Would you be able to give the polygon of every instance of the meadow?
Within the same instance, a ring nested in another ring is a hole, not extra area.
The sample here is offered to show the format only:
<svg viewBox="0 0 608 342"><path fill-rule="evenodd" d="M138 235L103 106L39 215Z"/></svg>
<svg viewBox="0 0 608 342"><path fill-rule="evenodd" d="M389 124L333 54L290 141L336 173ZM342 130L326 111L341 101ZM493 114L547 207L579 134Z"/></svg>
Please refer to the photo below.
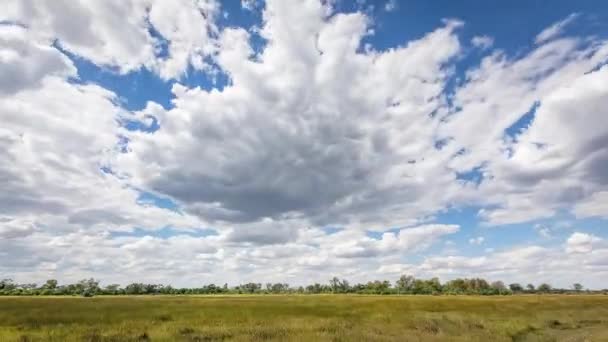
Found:
<svg viewBox="0 0 608 342"><path fill-rule="evenodd" d="M73 297L0 297L0 341L277 341L608 341L608 295L541 295L485 296L377 296L343 295L234 295L230 296L99 296L91 298Z"/></svg>

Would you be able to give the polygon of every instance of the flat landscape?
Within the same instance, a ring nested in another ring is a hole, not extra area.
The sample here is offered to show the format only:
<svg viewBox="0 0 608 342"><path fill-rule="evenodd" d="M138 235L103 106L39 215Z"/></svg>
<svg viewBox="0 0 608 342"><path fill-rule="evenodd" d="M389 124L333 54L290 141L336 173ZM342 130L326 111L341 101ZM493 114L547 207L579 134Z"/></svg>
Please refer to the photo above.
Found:
<svg viewBox="0 0 608 342"><path fill-rule="evenodd" d="M92 298L70 297L0 297L0 341L263 341L267 340L290 341L608 341L608 295L547 295L479 296L371 296L349 295L235 295L231 296L100 296Z"/></svg>

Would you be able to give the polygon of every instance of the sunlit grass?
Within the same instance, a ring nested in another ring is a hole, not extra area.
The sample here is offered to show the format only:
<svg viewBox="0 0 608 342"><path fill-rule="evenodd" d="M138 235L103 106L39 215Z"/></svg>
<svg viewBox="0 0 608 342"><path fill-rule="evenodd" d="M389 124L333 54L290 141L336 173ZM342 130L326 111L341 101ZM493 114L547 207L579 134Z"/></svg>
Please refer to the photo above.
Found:
<svg viewBox="0 0 608 342"><path fill-rule="evenodd" d="M562 295L483 297L447 296L367 296L345 295L306 295L300 296L261 295L255 296L158 296L81 298L77 297L0 297L0 341L219 341L223 340L246 341L280 340L297 341L564 341L608 341L608 296Z"/></svg>

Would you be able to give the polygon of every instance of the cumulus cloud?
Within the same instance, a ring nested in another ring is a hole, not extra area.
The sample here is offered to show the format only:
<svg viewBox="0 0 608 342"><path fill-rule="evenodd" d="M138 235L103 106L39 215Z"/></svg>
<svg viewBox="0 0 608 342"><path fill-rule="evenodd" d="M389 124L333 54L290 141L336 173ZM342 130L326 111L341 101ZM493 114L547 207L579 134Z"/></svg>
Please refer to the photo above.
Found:
<svg viewBox="0 0 608 342"><path fill-rule="evenodd" d="M141 182L140 186L168 195L181 203L188 212L219 222L254 222L266 218L277 220L296 217L317 225L357 225L368 230L405 226L441 207L460 187L453 182L454 175L445 172L441 165L442 154L434 149L434 132L439 122L431 114L443 105L441 92L448 72L443 65L460 50L455 31L461 23L450 21L443 27L404 47L384 52L359 52L360 42L368 27L367 18L360 13L338 14L325 21L321 4L308 0L296 10L286 2L269 1L266 6L261 34L268 42L264 51L253 60L247 32L241 29L227 29L222 33L217 63L231 78L231 85L220 91L174 87L175 107L159 114L160 129L153 134L133 133L129 135L132 153L121 155L117 165Z"/></svg>
<svg viewBox="0 0 608 342"><path fill-rule="evenodd" d="M76 281L84 277L102 277L105 282L125 282L141 279L151 282L166 282L167 278L173 278L176 282L194 284L202 277L213 272L222 253L215 247L214 237L196 237L185 235L178 235L165 239L150 236L136 237L113 237L106 233L94 233L83 231L76 231L55 237L47 232L40 232L18 239L0 241L0 255L5 261L0 266L0 273L14 275L17 279L24 278L41 281L47 278L59 278L66 281ZM9 254L10 258L2 254Z"/></svg>
<svg viewBox="0 0 608 342"><path fill-rule="evenodd" d="M590 253L593 249L594 244L601 241L601 239L593 235L579 232L575 232L567 239L566 244L566 253Z"/></svg>
<svg viewBox="0 0 608 342"><path fill-rule="evenodd" d="M449 167L462 173L478 169L484 177L477 189L484 207L478 215L490 224L504 224L530 221L534 219L552 217L559 210L571 210L574 203L585 200L608 185L601 172L606 150L602 140L606 132L602 114L607 89L605 81L608 69L599 67L608 57L608 44L604 41L589 44L582 39L572 37L548 41L516 60L511 60L499 51L484 58L478 68L468 71L467 81L455 92L454 101L456 108L446 115L445 124L440 126L440 135L447 143L444 149L450 149L455 156L448 163ZM474 130L485 134L470 134Z"/></svg>
<svg viewBox="0 0 608 342"><path fill-rule="evenodd" d="M602 123L604 116L596 117L596 113L600 112L607 105L608 91L604 81L608 76L608 69L604 68L576 78L566 85L556 89L546 96L536 112L533 124L517 138L518 142L512 145L510 157L500 160L490 167L496 181L502 180L512 188L523 188L527 190L507 197L505 204L510 208L521 207L523 221L535 217L550 217L560 208L571 208L572 204L581 201L592 201L597 192L606 189L608 182L604 172L608 158L605 141L607 132L602 127L607 123ZM501 217L501 211L497 210L490 214L489 219L498 222L506 222ZM565 179L558 185L550 180ZM582 214L586 211L578 209Z"/></svg>
<svg viewBox="0 0 608 342"><path fill-rule="evenodd" d="M348 258L367 257L398 253L410 253L428 248L435 241L444 236L458 232L460 226L454 225L425 225L412 228L402 229L395 233L389 232L384 232L379 240L361 236L357 239L340 241L333 245L333 251L336 256ZM341 233L335 236L340 237Z"/></svg>
<svg viewBox="0 0 608 342"><path fill-rule="evenodd" d="M435 225L408 228L396 233L387 233L379 240L367 237L363 232L345 230L331 235L317 228L302 228L299 235L289 241L275 241L272 245L260 240L252 249L250 240L236 241L230 231L201 237L181 233L168 238L161 238L150 235L138 236L122 235L116 236L103 232L76 231L56 236L43 231L33 233L12 241L0 240L0 254L9 252L15 262L0 264L0 272L16 271L16 275L42 281L47 277L58 277L69 280L77 280L81 277L103 275L106 282L125 282L135 278L153 282L164 282L169 277L177 284L196 284L202 280L212 282L237 282L250 280L265 281L285 281L286 277L302 283L305 279L324 282L329 274L349 275L362 281L366 279L366 271L381 266L383 258L396 255L405 256L421 252L443 237L457 232L459 227L448 225Z"/></svg>
<svg viewBox="0 0 608 342"><path fill-rule="evenodd" d="M305 228L300 221L293 220L275 221L269 218L267 218L253 224L241 225L236 225L227 232L226 239L227 242L242 243L257 245L265 245L282 244L295 241L298 236L300 230Z"/></svg>
<svg viewBox="0 0 608 342"><path fill-rule="evenodd" d="M44 78L48 76L62 76L64 77L76 75L76 69L68 58L55 49L35 40L30 34L29 30L23 27L15 25L0 25L0 72L3 76L0 80L0 95L12 94L27 88L38 87Z"/></svg>
<svg viewBox="0 0 608 342"><path fill-rule="evenodd" d="M567 287L574 282L580 282L596 288L604 285L603 278L607 275L608 263L608 248L602 244L602 240L589 234L575 232L566 240L566 251L559 247L543 247L535 245L511 247L507 249L497 251L489 250L486 255L478 256L463 256L456 253L445 256L429 256L421 264L407 264L397 263L384 265L379 271L383 273L388 277L396 277L400 274L407 273L423 277L438 276L442 279L452 279L456 277L483 277L489 279L501 279L507 282L532 283L536 284L547 282L556 286ZM597 248L592 249L590 244L595 244Z"/></svg>
<svg viewBox="0 0 608 342"><path fill-rule="evenodd" d="M577 203L574 207L573 211L577 217L595 217L608 218L608 191L598 191L581 201Z"/></svg>
<svg viewBox="0 0 608 342"><path fill-rule="evenodd" d="M14 31L10 33L12 45L20 47L11 51L16 57L5 60L7 69L20 68L30 69L24 63L34 63L33 68L43 68L47 60L58 65L35 77L36 71L19 73L19 88L0 96L0 109L2 120L0 131L0 175L3 190L0 194L0 214L3 218L3 235L19 235L32 232L28 227L35 227L56 232L71 231L86 228L101 230L131 230L135 226L160 227L173 224L188 227L195 227L199 221L167 210L137 204L139 192L120 179L104 170L115 153L120 153L120 143L126 131L119 123L124 118L138 119L135 115L127 113L116 105L114 94L98 86L71 82L66 78L74 75L74 68L70 61L57 50L42 46L39 42L33 40L26 29L12 26Z"/></svg>
<svg viewBox="0 0 608 342"><path fill-rule="evenodd" d="M385 51L360 51L360 44L370 22L361 13L339 14L325 20L323 6L312 0L295 12L287 3L267 2L261 34L268 46L255 58L246 30L226 28L220 36L220 51L215 57L218 66L231 78L231 84L220 92L174 86L175 108L157 113L162 128L153 134L130 133L132 153L121 156L117 165L145 187L170 196L183 205L188 212L213 222L254 222L267 218L275 220L297 217L316 225L351 225L373 230L416 223L451 203L473 203L485 206L478 215L491 224L517 223L554 215L556 211L590 196L606 184L601 175L604 125L594 125L595 135L585 134L584 123L573 131L569 122L575 108L598 108L581 114L575 122L586 123L603 107L605 68L594 70L608 55L606 42L589 44L576 37L549 41L514 61L497 51L484 58L479 68L468 71L466 81L455 90L453 108L448 107L442 90L450 74L445 65L461 51L455 31L462 23L448 20L445 26L403 47ZM465 182L454 181L457 175L478 168L485 176L476 190ZM534 118L516 134L505 133L529 111ZM562 177L571 173L566 185L547 182L551 177ZM589 162L574 163L583 152ZM299 22L286 32L284 22ZM565 129L568 142L555 132ZM439 150L437 142L446 142ZM148 172L153 164L156 172Z"/></svg>
<svg viewBox="0 0 608 342"><path fill-rule="evenodd" d="M0 218L0 235L3 239L7 239L24 237L30 235L35 231L35 227L33 222L21 219L10 218Z"/></svg>
<svg viewBox="0 0 608 342"><path fill-rule="evenodd" d="M110 67L122 73L126 73L145 67L155 71L165 79L181 76L191 64L196 70L205 68L204 58L213 51L211 37L216 30L214 19L220 6L212 0L188 1L131 0L125 1L69 1L63 0L47 2L9 0L4 20L18 23L30 28L30 35L39 40L56 41L63 48L98 65Z"/></svg>

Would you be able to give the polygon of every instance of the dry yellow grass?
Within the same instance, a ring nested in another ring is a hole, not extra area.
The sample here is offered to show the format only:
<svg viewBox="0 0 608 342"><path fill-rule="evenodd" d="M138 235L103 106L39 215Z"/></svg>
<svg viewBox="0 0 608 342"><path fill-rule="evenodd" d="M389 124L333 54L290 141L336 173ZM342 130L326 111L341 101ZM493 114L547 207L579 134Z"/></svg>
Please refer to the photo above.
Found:
<svg viewBox="0 0 608 342"><path fill-rule="evenodd" d="M460 296L381 296L325 295L286 296L261 295L255 296L159 296L78 298L74 297L0 297L0 341L262 341L266 340L287 341L608 341L608 296L562 295L488 297Z"/></svg>

